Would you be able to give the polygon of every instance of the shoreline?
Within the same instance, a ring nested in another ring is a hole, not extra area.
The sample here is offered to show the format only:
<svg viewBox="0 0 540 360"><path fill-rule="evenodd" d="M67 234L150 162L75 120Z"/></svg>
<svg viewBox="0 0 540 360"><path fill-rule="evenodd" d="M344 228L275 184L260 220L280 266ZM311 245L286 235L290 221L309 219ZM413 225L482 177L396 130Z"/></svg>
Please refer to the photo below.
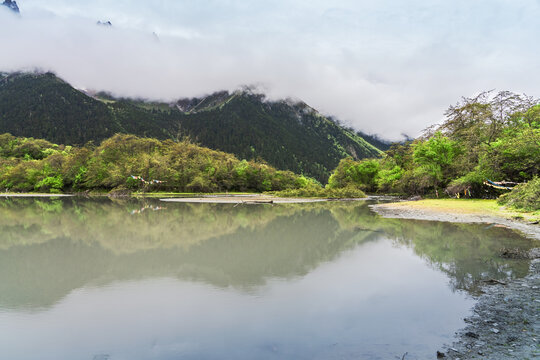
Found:
<svg viewBox="0 0 540 360"><path fill-rule="evenodd" d="M497 210L494 202L487 200L482 201L465 199L457 201L450 199L444 199L442 200L430 200L408 201L369 205L374 212L384 217L393 218L438 221L460 223L485 223L513 229L522 233L526 236L540 241L540 225L537 223L540 216L508 210ZM471 204L480 206L470 207Z"/></svg>
<svg viewBox="0 0 540 360"><path fill-rule="evenodd" d="M464 319L467 325L455 334L453 343L443 345L440 353L445 355L441 358L453 360L478 359L500 360L507 359L531 359L540 357L540 345L538 336L540 335L540 299L538 299L540 290L540 254L537 250L531 262L528 275L524 278L514 280L507 284L484 285L482 289L484 293L472 309L472 314Z"/></svg>
<svg viewBox="0 0 540 360"><path fill-rule="evenodd" d="M39 197L43 198L62 197L73 197L77 195L73 194L59 194L37 193L0 193L0 197L7 198L24 198Z"/></svg>
<svg viewBox="0 0 540 360"><path fill-rule="evenodd" d="M243 204L292 204L340 201L361 201L373 199L372 197L356 198L332 198L310 197L282 197L260 193L213 193L209 194L193 193L136 193L119 195L107 193L92 193L62 194L30 193L0 193L0 198L33 198L78 197L90 198L95 197L126 198L148 198L157 199L164 202L193 203Z"/></svg>
<svg viewBox="0 0 540 360"><path fill-rule="evenodd" d="M482 288L483 293L471 310L471 315L464 319L467 325L456 333L451 344L444 344L436 354L436 358L453 360L480 359L500 360L505 359L532 359L540 356L540 253L540 242L537 248L531 250L527 256L531 261L528 275L521 279L515 279L507 283L485 284ZM490 223L514 229L536 240L540 240L540 225L509 218L513 212L501 215L488 211L458 211L463 209L447 207L443 209L427 205L421 201L415 202L406 202L370 205L371 210L384 217L395 218L466 223Z"/></svg>
<svg viewBox="0 0 540 360"><path fill-rule="evenodd" d="M226 204L283 204L306 203L310 203L331 201L330 199L314 198L284 198L272 196L258 195L231 195L227 196L221 195L199 196L193 197L171 198L160 198L160 201L166 202L189 203L203 203Z"/></svg>

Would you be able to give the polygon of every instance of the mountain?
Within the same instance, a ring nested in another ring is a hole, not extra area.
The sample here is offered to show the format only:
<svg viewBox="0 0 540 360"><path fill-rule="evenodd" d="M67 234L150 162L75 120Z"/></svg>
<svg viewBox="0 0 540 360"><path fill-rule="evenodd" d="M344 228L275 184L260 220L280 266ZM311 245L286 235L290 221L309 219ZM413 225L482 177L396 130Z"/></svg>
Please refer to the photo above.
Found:
<svg viewBox="0 0 540 360"><path fill-rule="evenodd" d="M267 101L263 95L247 90L232 92L221 91L203 98L183 99L171 104L130 99L118 99L103 93L90 94L77 90L51 73L41 74L0 74L0 133L8 132L16 136L43 138L56 143L69 144L83 144L89 141L100 141L117 133L127 133L161 139L180 139L186 135L206 147L232 153L240 158L263 160L278 168L305 174L324 182L342 158L350 156L356 159L379 156L381 151L358 135L324 116L303 102L287 100L279 101Z"/></svg>
<svg viewBox="0 0 540 360"><path fill-rule="evenodd" d="M389 149L393 144L393 142L386 140L382 139L377 135L370 135L365 133L361 131L357 131L356 134L361 137L369 143L379 149L383 151L385 151Z"/></svg>
<svg viewBox="0 0 540 360"><path fill-rule="evenodd" d="M19 7L18 6L16 2L17 1L5 0L1 5L8 7L8 8L17 13L20 13Z"/></svg>
<svg viewBox="0 0 540 360"><path fill-rule="evenodd" d="M135 106L126 101L118 102L100 101L76 89L51 73L41 74L15 73L17 74L0 74L0 133L8 132L16 136L25 136L46 139L53 142L63 144L83 144L89 141L100 141L110 137L117 133L129 133L137 135L163 139L175 137L166 129L172 124L159 122L163 117L154 116L151 112Z"/></svg>
<svg viewBox="0 0 540 360"><path fill-rule="evenodd" d="M28 136L47 139L51 141L65 144L82 143L92 140L101 140L123 131L122 127L114 122L107 105L73 89L70 85L51 74L12 74L0 78L0 133L7 132L17 136Z"/></svg>

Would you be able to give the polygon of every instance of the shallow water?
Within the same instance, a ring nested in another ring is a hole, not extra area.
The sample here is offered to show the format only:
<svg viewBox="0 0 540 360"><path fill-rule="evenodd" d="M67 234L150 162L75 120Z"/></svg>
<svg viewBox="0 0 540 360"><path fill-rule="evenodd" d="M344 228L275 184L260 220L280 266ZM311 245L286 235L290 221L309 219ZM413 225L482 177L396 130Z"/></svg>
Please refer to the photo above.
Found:
<svg viewBox="0 0 540 360"><path fill-rule="evenodd" d="M393 359L407 353L406 359L434 358L435 352L460 328L473 303L481 279L521 277L527 273L528 262L500 258L498 254L502 247L531 248L532 242L512 231L483 224L471 225L381 218L372 213L365 202L346 202L276 205L184 204L164 203L156 200L63 199L0 199L0 359L78 359L101 360L166 359Z"/></svg>

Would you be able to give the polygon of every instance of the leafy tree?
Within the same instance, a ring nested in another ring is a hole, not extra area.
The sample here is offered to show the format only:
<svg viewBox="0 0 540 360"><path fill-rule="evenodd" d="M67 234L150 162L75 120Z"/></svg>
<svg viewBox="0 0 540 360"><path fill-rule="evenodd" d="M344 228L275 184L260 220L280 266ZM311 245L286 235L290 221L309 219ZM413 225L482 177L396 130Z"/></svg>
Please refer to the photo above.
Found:
<svg viewBox="0 0 540 360"><path fill-rule="evenodd" d="M172 191L210 192L223 191L276 191L295 188L307 185L322 188L314 180L285 171L279 171L267 164L244 160L240 161L233 155L204 148L185 140L178 142L118 134L104 141L97 147L91 144L81 148L60 146L39 140L0 135L1 154L0 159L0 186L15 191L43 191L47 192L124 189L151 191L163 190ZM17 149L38 149L43 158L36 160L23 151L13 151Z"/></svg>
<svg viewBox="0 0 540 360"><path fill-rule="evenodd" d="M352 185L368 191L374 191L376 187L377 178L380 166L379 161L377 160L367 160L359 162L353 160L349 158L341 160L338 166L329 179L328 187L332 189L343 188Z"/></svg>
<svg viewBox="0 0 540 360"><path fill-rule="evenodd" d="M430 178L427 182L431 184L435 188L444 183L447 178L452 174L454 170L452 166L455 158L461 151L459 144L455 141L443 136L441 132L437 132L426 141L422 141L418 142L413 145L413 160L415 164L420 165L417 169L417 174L421 176L426 176Z"/></svg>

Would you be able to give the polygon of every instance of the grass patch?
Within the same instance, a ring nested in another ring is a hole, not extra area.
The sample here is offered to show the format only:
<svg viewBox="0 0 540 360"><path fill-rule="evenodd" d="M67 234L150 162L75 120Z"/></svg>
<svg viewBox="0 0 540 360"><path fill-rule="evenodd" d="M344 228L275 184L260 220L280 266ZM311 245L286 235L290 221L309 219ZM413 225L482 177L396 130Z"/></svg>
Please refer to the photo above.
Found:
<svg viewBox="0 0 540 360"><path fill-rule="evenodd" d="M444 213L465 215L469 214L474 215L486 215L500 217L513 220L517 219L521 219L529 221L540 221L540 211L524 211L501 206L497 202L497 200L473 199L425 199L418 201L411 201L391 204L394 207L405 207L411 209L424 210Z"/></svg>

